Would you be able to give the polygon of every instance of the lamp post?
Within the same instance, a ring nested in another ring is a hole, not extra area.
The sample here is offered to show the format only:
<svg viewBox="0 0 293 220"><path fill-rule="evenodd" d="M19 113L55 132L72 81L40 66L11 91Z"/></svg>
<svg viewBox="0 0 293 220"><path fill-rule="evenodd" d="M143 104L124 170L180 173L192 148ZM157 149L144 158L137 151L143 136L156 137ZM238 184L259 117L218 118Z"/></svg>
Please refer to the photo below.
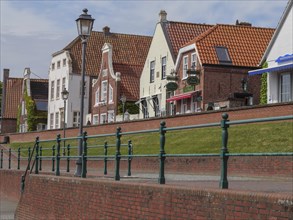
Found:
<svg viewBox="0 0 293 220"><path fill-rule="evenodd" d="M125 110L126 97L127 96L123 95L122 96L120 99L122 103L123 107L123 120L124 122Z"/></svg>
<svg viewBox="0 0 293 220"><path fill-rule="evenodd" d="M65 138L65 134L66 124L65 119L66 121L66 102L68 98L69 94L69 92L67 91L65 87L64 88L62 92L61 91L62 98L64 102L63 117L63 138ZM65 147L66 149L65 143L65 139L64 141L63 152L63 156L65 156Z"/></svg>
<svg viewBox="0 0 293 220"><path fill-rule="evenodd" d="M85 80L85 67L86 57L85 59L87 41L91 33L93 26L94 20L91 16L87 14L88 10L83 8L83 12L76 21L78 33L81 39L82 47L82 57L81 76L82 74L81 81L81 92L80 113L79 133L79 137L83 135L83 123L84 103L84 94L85 90L84 86ZM82 166L81 159L83 148L82 144L83 140L79 139L79 143L78 152L79 158L76 162L77 166L76 167L75 176L81 176Z"/></svg>

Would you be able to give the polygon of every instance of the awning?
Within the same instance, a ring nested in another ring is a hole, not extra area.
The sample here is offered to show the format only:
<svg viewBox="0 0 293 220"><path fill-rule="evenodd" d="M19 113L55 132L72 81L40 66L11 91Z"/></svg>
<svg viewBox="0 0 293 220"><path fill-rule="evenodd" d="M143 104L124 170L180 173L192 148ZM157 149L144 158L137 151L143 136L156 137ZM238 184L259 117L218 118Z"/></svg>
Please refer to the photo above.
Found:
<svg viewBox="0 0 293 220"><path fill-rule="evenodd" d="M275 67L267 68L265 68L257 70L253 70L248 72L250 77L252 75L262 74L268 72L274 72L284 70L293 70L293 63L289 63L291 64L280 65Z"/></svg>
<svg viewBox="0 0 293 220"><path fill-rule="evenodd" d="M166 100L168 102L179 100L187 98L189 98L198 91L193 91L191 92L185 93L176 95Z"/></svg>

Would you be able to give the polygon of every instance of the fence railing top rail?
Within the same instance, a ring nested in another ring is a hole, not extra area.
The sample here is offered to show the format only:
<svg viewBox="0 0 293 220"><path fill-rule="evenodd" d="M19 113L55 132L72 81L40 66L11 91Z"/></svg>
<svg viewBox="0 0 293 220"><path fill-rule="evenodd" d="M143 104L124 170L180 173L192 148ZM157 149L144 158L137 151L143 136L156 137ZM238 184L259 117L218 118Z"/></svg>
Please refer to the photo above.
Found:
<svg viewBox="0 0 293 220"><path fill-rule="evenodd" d="M282 116L272 117L262 118L250 119L240 120L228 121L225 123L229 125L244 124L253 123L262 122L275 121L284 120L288 120L293 119L293 115L289 115L287 116Z"/></svg>

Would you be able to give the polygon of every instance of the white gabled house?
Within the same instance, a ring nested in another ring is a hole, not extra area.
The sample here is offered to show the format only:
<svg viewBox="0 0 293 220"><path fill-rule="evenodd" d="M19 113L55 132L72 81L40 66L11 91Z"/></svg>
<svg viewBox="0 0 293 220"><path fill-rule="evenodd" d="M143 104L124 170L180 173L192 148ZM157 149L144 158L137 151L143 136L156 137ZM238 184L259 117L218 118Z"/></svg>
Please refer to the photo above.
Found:
<svg viewBox="0 0 293 220"><path fill-rule="evenodd" d="M139 118L158 117L166 115L173 115L171 103L166 104L166 99L172 96L173 92L167 92L165 87L167 83L166 75L167 76L174 70L176 58L180 47L195 37L199 35L211 27L211 25L187 23L183 22L175 22L167 20L167 13L162 9L159 14L159 21L156 25L155 30L151 44L140 79L140 98L137 103L140 105L140 110Z"/></svg>
<svg viewBox="0 0 293 220"><path fill-rule="evenodd" d="M260 66L263 66L267 61L267 68L257 70L249 71L249 75L268 73L267 76L267 103L273 103L288 102L293 101L293 35L293 1L289 0L286 8L281 18L270 43L262 59Z"/></svg>

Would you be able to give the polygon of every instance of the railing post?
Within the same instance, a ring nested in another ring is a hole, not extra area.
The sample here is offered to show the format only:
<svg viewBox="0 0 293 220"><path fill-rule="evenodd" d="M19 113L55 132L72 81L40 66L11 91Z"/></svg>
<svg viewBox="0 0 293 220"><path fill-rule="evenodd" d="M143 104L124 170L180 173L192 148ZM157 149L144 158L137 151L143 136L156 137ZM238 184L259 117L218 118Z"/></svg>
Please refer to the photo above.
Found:
<svg viewBox="0 0 293 220"><path fill-rule="evenodd" d="M132 156L131 156L133 153L133 149L132 142L130 139L128 142L128 156L129 154L128 161L128 174L126 175L131 176L131 166Z"/></svg>
<svg viewBox="0 0 293 220"><path fill-rule="evenodd" d="M18 160L17 166L18 171L20 168L20 153L21 151L19 146L18 151L18 157L17 162Z"/></svg>
<svg viewBox="0 0 293 220"><path fill-rule="evenodd" d="M70 157L69 159L70 155L70 144L68 144L67 147L67 168L66 172L70 172Z"/></svg>
<svg viewBox="0 0 293 220"><path fill-rule="evenodd" d="M227 146L228 140L228 131L229 125L226 123L230 120L228 120L228 115L227 113L223 113L222 116L221 124L222 132L222 146L220 155L221 161L221 176L220 183L219 185L221 189L228 189L227 169L227 165L228 159L229 157L225 154L229 153L228 150Z"/></svg>
<svg viewBox="0 0 293 220"><path fill-rule="evenodd" d="M107 175L107 157L106 157L108 153L106 152L108 152L108 148L107 141L105 141L104 144L104 156L105 154L104 163L104 175Z"/></svg>
<svg viewBox="0 0 293 220"><path fill-rule="evenodd" d="M39 174L39 165L38 161L39 157L39 137L37 137L36 140L36 148L35 163L35 174Z"/></svg>
<svg viewBox="0 0 293 220"><path fill-rule="evenodd" d="M9 164L8 163L8 168L11 169L11 148L9 148L9 156L8 160Z"/></svg>
<svg viewBox="0 0 293 220"><path fill-rule="evenodd" d="M161 184L165 184L164 166L165 158L165 148L164 150L165 144L165 137L166 129L165 131L166 126L165 126L166 124L163 120L160 124L160 152L159 156L160 160L160 170L158 182Z"/></svg>
<svg viewBox="0 0 293 220"><path fill-rule="evenodd" d="M56 162L56 176L60 176L60 144L61 140L60 139L61 137L59 133L57 136L56 142L57 140L57 147Z"/></svg>
<svg viewBox="0 0 293 220"><path fill-rule="evenodd" d="M40 146L40 152L39 165L39 169L41 172L42 168L42 146Z"/></svg>
<svg viewBox="0 0 293 220"><path fill-rule="evenodd" d="M55 170L55 145L53 145L52 148L52 172L56 171Z"/></svg>
<svg viewBox="0 0 293 220"><path fill-rule="evenodd" d="M116 133L116 146L115 163L115 180L118 181L120 180L120 157L121 153L120 152L121 142L120 137L121 139L121 129L122 128L118 127Z"/></svg>
<svg viewBox="0 0 293 220"><path fill-rule="evenodd" d="M27 170L30 170L30 159L31 153L31 149L32 148L28 147L28 163Z"/></svg>
<svg viewBox="0 0 293 220"><path fill-rule="evenodd" d="M82 171L81 176L82 178L86 178L87 170L87 139L86 135L87 137L87 132L83 132L83 137L82 135L83 143L83 147L82 162Z"/></svg>
<svg viewBox="0 0 293 220"><path fill-rule="evenodd" d="M3 167L3 149L1 149L1 153L0 166L1 170Z"/></svg>

